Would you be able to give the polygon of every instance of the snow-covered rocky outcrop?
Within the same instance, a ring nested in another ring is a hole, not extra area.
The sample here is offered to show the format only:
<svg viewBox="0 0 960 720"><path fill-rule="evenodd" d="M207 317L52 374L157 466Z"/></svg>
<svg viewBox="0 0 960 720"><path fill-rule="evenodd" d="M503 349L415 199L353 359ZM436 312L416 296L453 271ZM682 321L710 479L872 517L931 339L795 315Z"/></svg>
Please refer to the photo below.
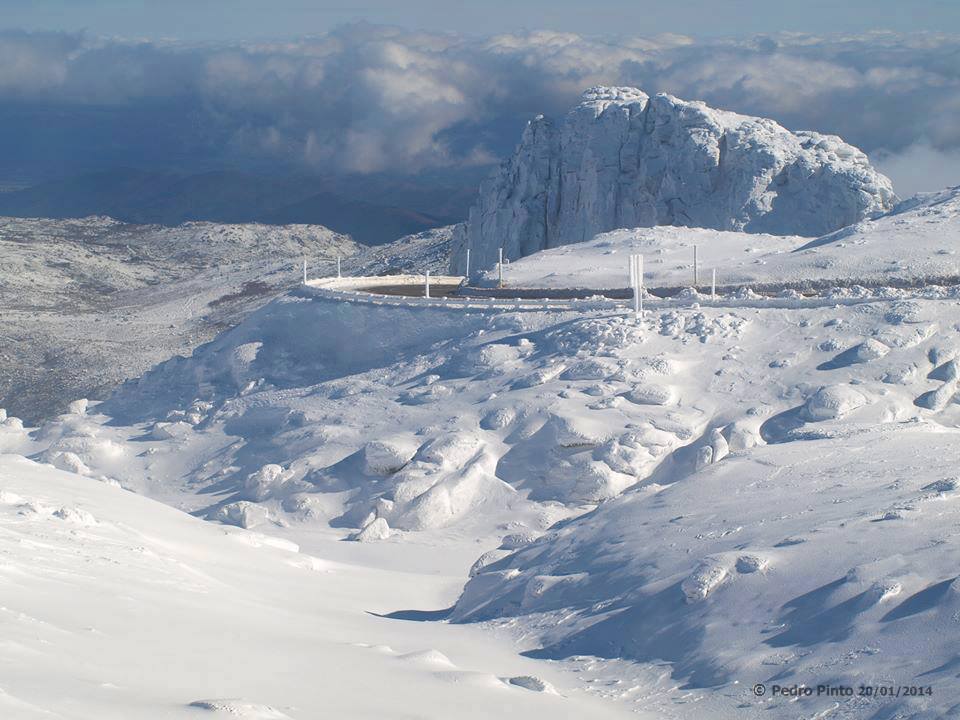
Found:
<svg viewBox="0 0 960 720"><path fill-rule="evenodd" d="M896 200L890 180L873 169L864 153L835 136L806 131L790 132L772 120L741 115L662 94L651 97L634 88L596 87L586 91L581 102L559 123L540 115L528 124L516 153L481 188L479 199L454 240L453 269L463 272L467 247L472 251L472 269L491 267L501 246L507 258L514 259L547 248L590 240L598 233L618 228L675 225L786 235L819 236L892 208Z"/></svg>
<svg viewBox="0 0 960 720"><path fill-rule="evenodd" d="M907 199L888 213L873 219L865 220L812 240L808 238L678 227L628 228L602 233L587 242L540 252L511 263L504 270L506 285L517 288L624 288L628 283L627 257L634 252L644 255L644 283L649 288L691 287L693 283L693 245L698 247L700 291L708 290L713 270L719 287L775 290L779 287L828 290L835 287L953 285L960 276L960 186ZM498 280L495 267L473 282L492 286Z"/></svg>

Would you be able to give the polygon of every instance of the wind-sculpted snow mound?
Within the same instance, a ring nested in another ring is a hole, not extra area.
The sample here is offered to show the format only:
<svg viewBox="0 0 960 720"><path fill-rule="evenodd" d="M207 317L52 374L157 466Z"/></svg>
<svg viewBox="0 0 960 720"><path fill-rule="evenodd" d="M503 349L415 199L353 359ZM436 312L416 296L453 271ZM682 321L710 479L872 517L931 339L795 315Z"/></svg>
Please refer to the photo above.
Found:
<svg viewBox="0 0 960 720"><path fill-rule="evenodd" d="M582 102L558 122L539 116L528 124L516 152L483 186L467 223L455 232L453 268L462 272L469 248L474 270L492 267L502 246L507 259L516 259L543 249L587 241L599 233L619 228L676 225L783 235L818 236L891 209L896 200L890 181L871 167L865 154L836 137L812 132L790 132L772 120L750 117L661 94L651 97L636 89L596 87L585 92Z"/></svg>
<svg viewBox="0 0 960 720"><path fill-rule="evenodd" d="M455 526L494 534L505 514L519 525L499 534L539 533L559 517L581 513L639 483L670 481L757 445L845 434L850 427L928 416L952 418L957 385L949 364L954 322L946 320L949 301L870 302L853 311L844 308L751 310L683 306L649 313L644 320L602 310L494 312L457 307L391 306L332 300L298 291L271 304L190 356L166 362L85 414L64 416L35 435L37 458L93 476L113 478L133 488L155 489L158 473L195 496L187 504L210 519L245 527L281 527L291 522L327 522L354 538L375 541ZM117 435L125 432L138 441L135 453Z"/></svg>
<svg viewBox="0 0 960 720"><path fill-rule="evenodd" d="M661 677L662 690L681 682L697 701L699 717L724 716L713 687L767 717L797 717L786 696L761 703L750 693L752 685L914 685L934 688L932 695L883 702L890 717L946 717L958 690L952 629L960 608L960 550L946 540L960 516L956 479L943 476L960 461L958 433L929 432L928 427L902 431L879 427L848 442L820 440L756 448L748 455L733 455L676 483L633 490L579 519L556 526L538 540L478 569L453 610L457 621L522 617L541 641L531 656L554 659L587 656L669 664L669 678ZM838 699L833 696L803 700L804 717L828 711ZM839 701L846 717L861 717L857 697ZM916 464L916 457L938 459Z"/></svg>

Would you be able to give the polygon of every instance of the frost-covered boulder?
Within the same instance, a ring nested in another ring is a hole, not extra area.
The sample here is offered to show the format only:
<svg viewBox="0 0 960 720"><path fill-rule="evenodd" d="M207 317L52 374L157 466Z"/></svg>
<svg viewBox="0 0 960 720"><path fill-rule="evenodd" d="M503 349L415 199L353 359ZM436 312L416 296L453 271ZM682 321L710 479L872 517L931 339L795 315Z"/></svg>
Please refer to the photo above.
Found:
<svg viewBox="0 0 960 720"><path fill-rule="evenodd" d="M805 131L793 133L771 120L740 115L662 94L651 97L636 88L595 87L559 122L540 116L529 123L513 156L484 184L467 222L454 232L452 265L454 272L464 271L466 251L470 247L472 269L493 267L500 246L509 260L545 249L590 240L597 234L618 228L675 225L785 235L818 236L892 209L896 199L890 181L871 167L865 154L834 136Z"/></svg>
<svg viewBox="0 0 960 720"><path fill-rule="evenodd" d="M350 536L351 540L362 542L368 542L380 540L384 540L390 537L391 531L386 519L379 517L373 520L358 532Z"/></svg>
<svg viewBox="0 0 960 720"><path fill-rule="evenodd" d="M728 575L728 569L722 562L715 558L705 558L681 584L681 588L687 603L695 603L703 600L715 591L724 581Z"/></svg>
<svg viewBox="0 0 960 720"><path fill-rule="evenodd" d="M248 476L244 483L244 489L247 495L251 500L259 502L274 496L284 484L288 478L282 466L275 464L267 464Z"/></svg>
<svg viewBox="0 0 960 720"><path fill-rule="evenodd" d="M207 517L208 519L247 529L263 524L268 521L268 512L265 508L255 503L247 501L239 501L223 505Z"/></svg>
<svg viewBox="0 0 960 720"><path fill-rule="evenodd" d="M53 511L52 516L65 522L83 526L93 526L98 524L96 518L89 512L81 508L75 507L65 506Z"/></svg>
<svg viewBox="0 0 960 720"><path fill-rule="evenodd" d="M419 448L418 444L415 440L406 438L389 438L369 442L365 445L363 453L365 471L370 474L379 475L386 475L394 473L403 468L413 457Z"/></svg>
<svg viewBox="0 0 960 720"><path fill-rule="evenodd" d="M624 395L631 402L642 405L649 405L664 406L674 403L676 399L674 390L670 386L655 385L647 383L643 383L635 386Z"/></svg>
<svg viewBox="0 0 960 720"><path fill-rule="evenodd" d="M835 420L843 417L866 404L868 399L861 393L848 385L838 385L821 388L808 399L803 407L807 420L814 421Z"/></svg>
<svg viewBox="0 0 960 720"><path fill-rule="evenodd" d="M944 383L936 389L923 394L915 400L915 405L927 409L938 411L942 410L953 400L957 393L958 382L954 381Z"/></svg>
<svg viewBox="0 0 960 720"><path fill-rule="evenodd" d="M169 440L184 437L192 430L192 426L188 423L183 421L169 422L165 422L161 421L154 424L150 434L153 439L160 440Z"/></svg>
<svg viewBox="0 0 960 720"><path fill-rule="evenodd" d="M52 451L43 454L44 459L58 469L77 474L86 476L93 475L91 470L76 453L69 451Z"/></svg>
<svg viewBox="0 0 960 720"><path fill-rule="evenodd" d="M475 434L467 432L456 432L439 436L425 445L419 452L417 457L422 461L435 464L450 469L460 468L478 453L482 445L481 438Z"/></svg>
<svg viewBox="0 0 960 720"><path fill-rule="evenodd" d="M12 416L7 416L6 411L2 410L3 415L0 418L0 427L13 431L22 431L24 428L24 424L20 418Z"/></svg>

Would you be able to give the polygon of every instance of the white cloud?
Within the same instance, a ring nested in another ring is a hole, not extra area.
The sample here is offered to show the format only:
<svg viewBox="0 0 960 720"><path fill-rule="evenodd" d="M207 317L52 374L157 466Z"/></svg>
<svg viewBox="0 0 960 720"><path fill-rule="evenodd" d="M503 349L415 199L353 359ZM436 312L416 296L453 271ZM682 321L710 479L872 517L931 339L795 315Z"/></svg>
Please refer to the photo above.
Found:
<svg viewBox="0 0 960 720"><path fill-rule="evenodd" d="M871 155L871 159L877 168L893 180L895 189L901 197L908 197L919 192L931 192L953 186L960 186L960 148L946 149L937 149L925 139L896 153L880 150Z"/></svg>
<svg viewBox="0 0 960 720"><path fill-rule="evenodd" d="M559 114L575 102L581 90L595 84L633 84L649 92L663 91L745 113L770 116L794 129L814 129L838 134L874 155L883 148L886 166L901 187L912 187L903 163L955 159L960 143L960 85L960 38L936 34L900 35L891 33L822 37L798 34L704 41L678 35L606 39L544 31L473 38L363 24L296 41L211 47L121 41L80 35L0 33L0 100L41 111L96 105L103 123L129 124L129 112L141 111L185 127L167 129L167 143L187 135L210 160L308 166L330 171L417 171L430 168L466 165L509 151L518 138L523 120L538 113ZM70 143L96 142L80 127ZM144 127L144 142L160 142L159 135Z"/></svg>

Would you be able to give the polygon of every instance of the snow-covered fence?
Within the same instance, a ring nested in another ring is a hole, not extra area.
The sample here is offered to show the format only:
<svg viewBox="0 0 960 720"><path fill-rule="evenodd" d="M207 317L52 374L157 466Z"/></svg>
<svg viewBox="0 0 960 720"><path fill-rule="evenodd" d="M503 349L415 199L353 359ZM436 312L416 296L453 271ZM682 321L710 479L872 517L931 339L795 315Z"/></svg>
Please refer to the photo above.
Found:
<svg viewBox="0 0 960 720"><path fill-rule="evenodd" d="M424 288L425 275L394 275L317 279L308 281L303 288L307 294L348 302L397 306L418 306L505 311L578 310L613 308L622 307L622 302L605 298L514 298L492 297L423 297L414 295L377 293L375 289L387 286ZM465 279L460 276L436 276L430 275L431 285L458 285Z"/></svg>
<svg viewBox="0 0 960 720"><path fill-rule="evenodd" d="M413 306L501 312L520 311L600 311L633 312L633 299L617 299L598 296L573 298L503 297L420 297L409 295L391 295L372 292L367 288L404 285L423 287L424 275L399 275L366 277L330 278L309 281L296 293L338 301L387 306ZM750 294L738 296L716 296L710 306L717 308L755 308L759 309L827 307L837 305L851 305L899 299L915 295L909 291L883 288L874 293L862 288L856 293L840 290L815 297L781 297ZM687 292L675 297L663 298L648 294L645 299L645 309L662 310L699 307L699 303L711 300L711 295L701 295L695 292ZM460 276L430 276L433 282L444 285L456 285L464 279ZM960 287L945 293L944 297L955 298L960 297ZM530 293L532 289L518 289L517 293Z"/></svg>

